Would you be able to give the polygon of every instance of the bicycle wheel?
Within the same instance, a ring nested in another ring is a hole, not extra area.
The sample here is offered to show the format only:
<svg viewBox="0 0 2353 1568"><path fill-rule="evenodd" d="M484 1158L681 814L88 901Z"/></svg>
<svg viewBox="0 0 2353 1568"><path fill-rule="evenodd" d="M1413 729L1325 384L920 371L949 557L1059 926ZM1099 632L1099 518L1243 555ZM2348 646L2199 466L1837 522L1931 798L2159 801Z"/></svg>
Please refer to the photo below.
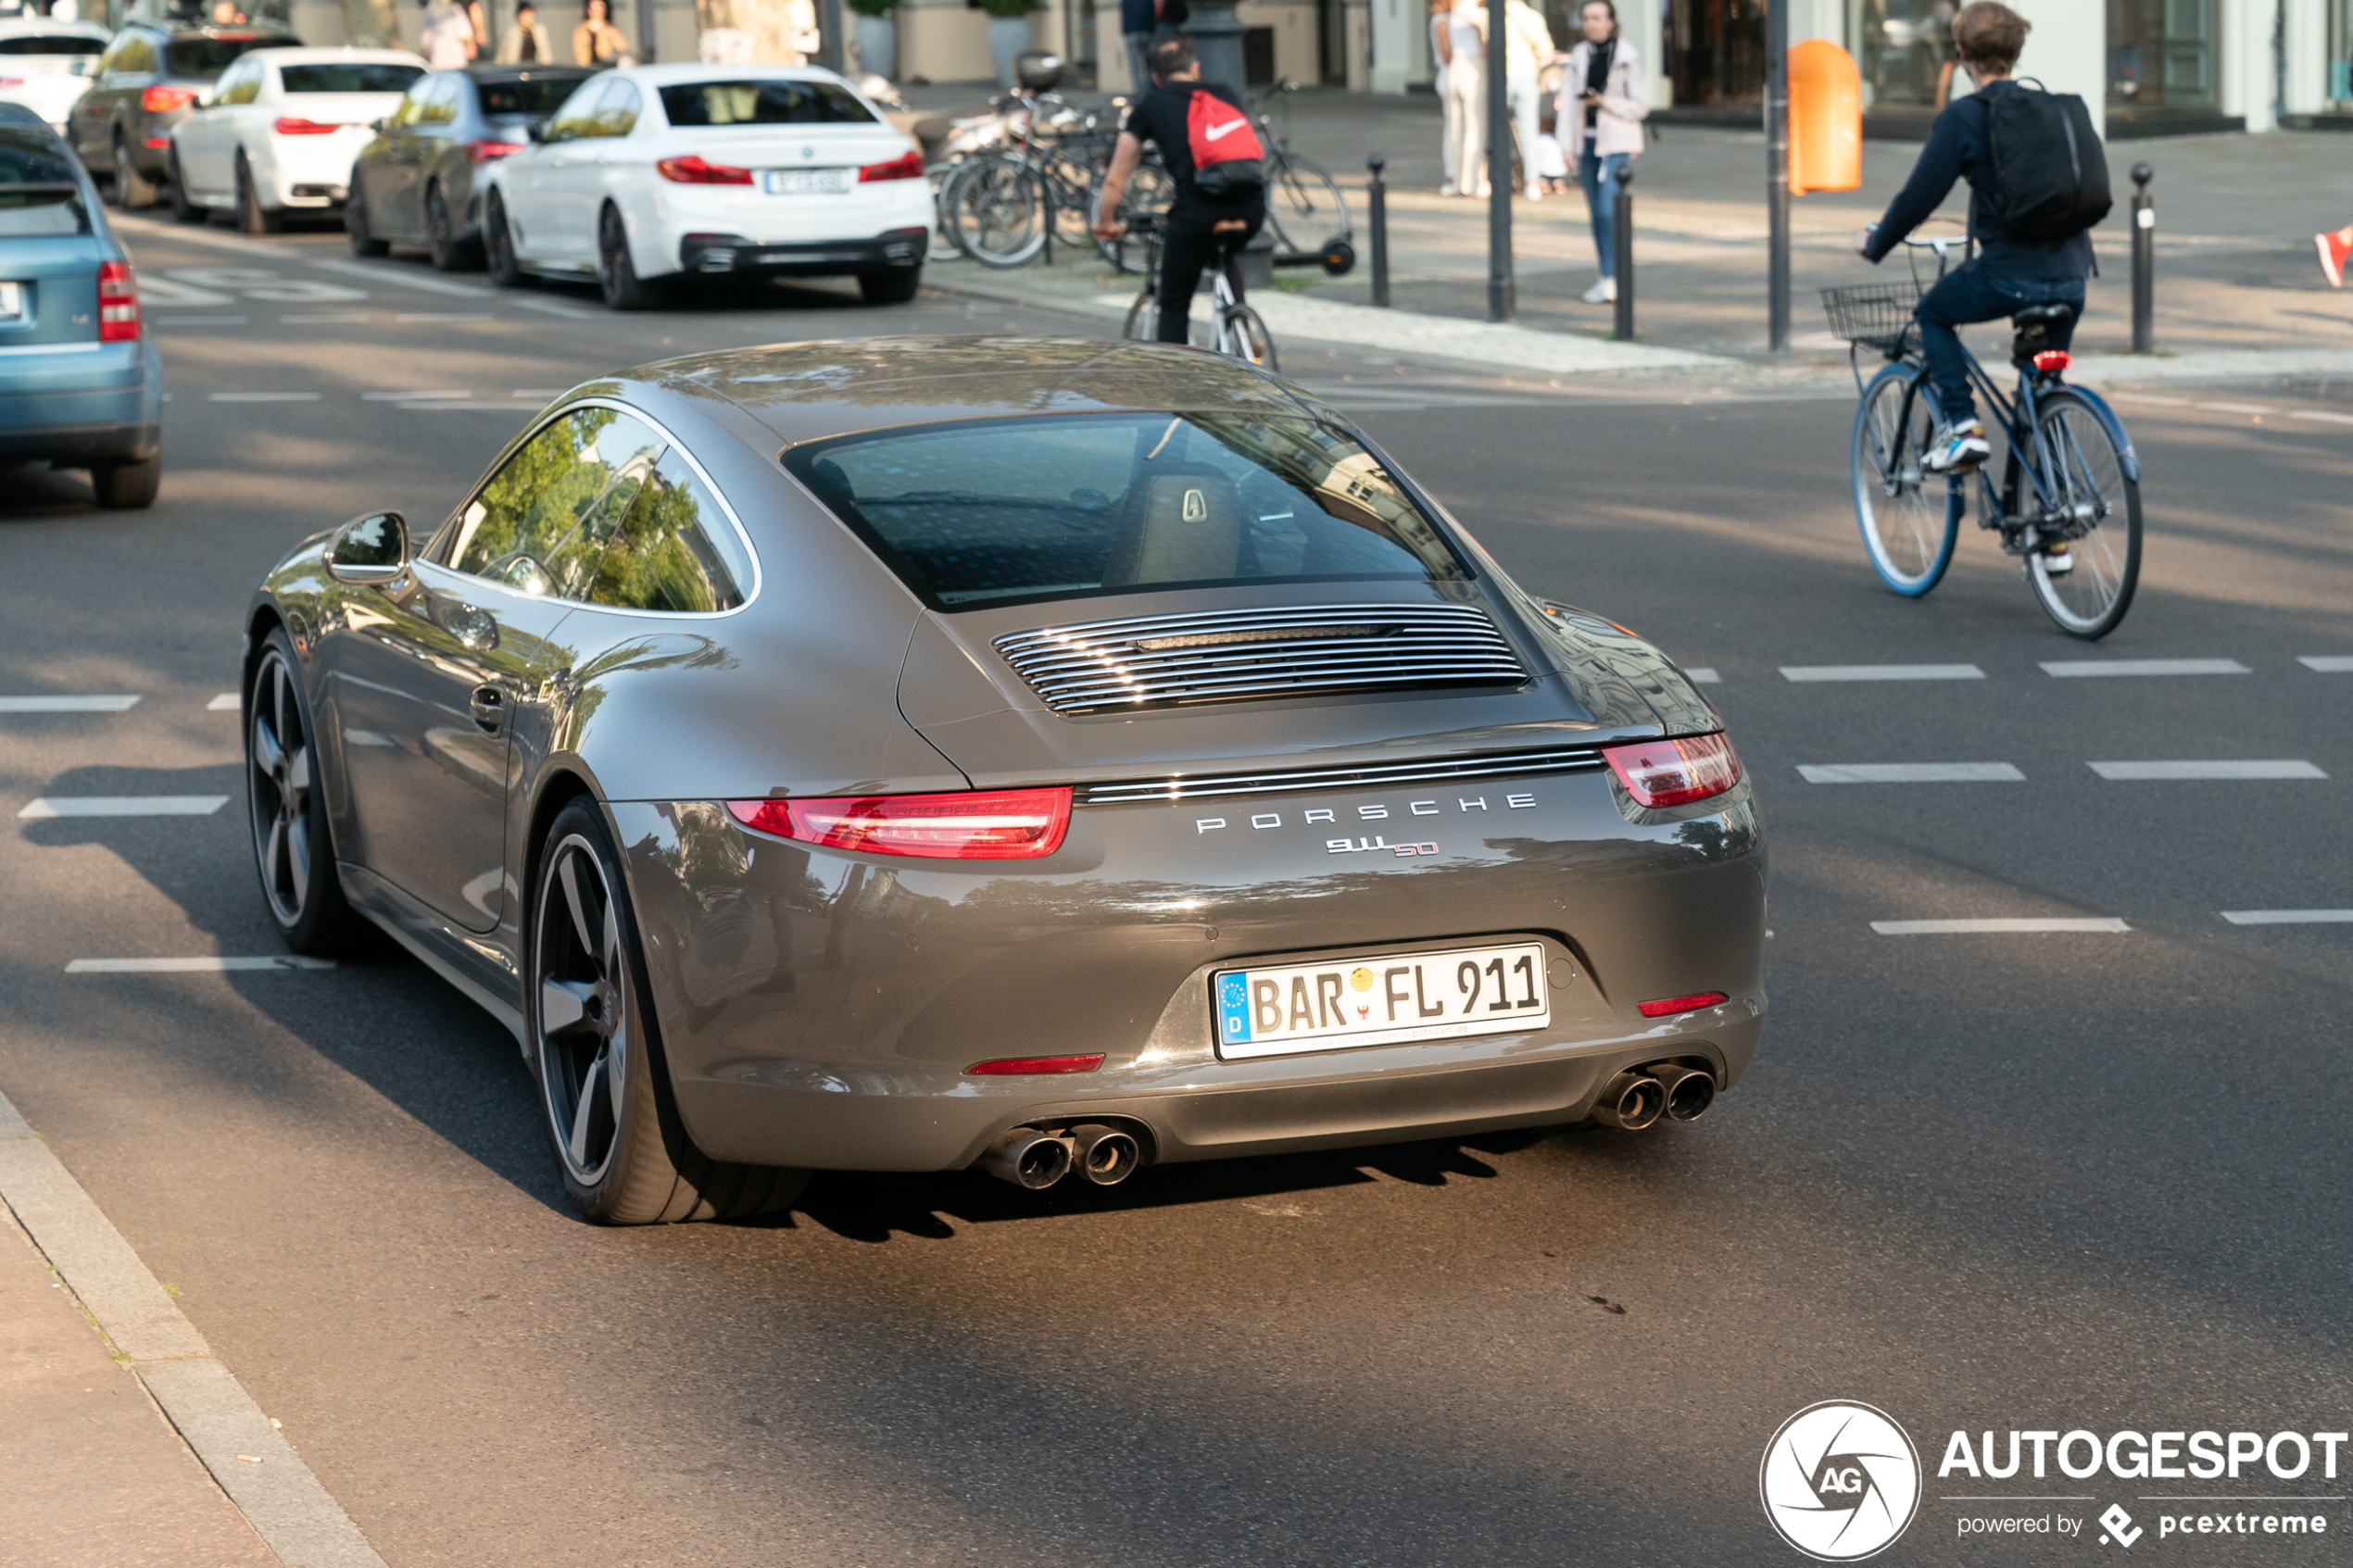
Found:
<svg viewBox="0 0 2353 1568"><path fill-rule="evenodd" d="M1934 437L1935 417L1929 387L1912 385L1918 370L1899 363L1884 370L1868 385L1857 410L1852 439L1851 466L1855 505L1868 555L1882 581L1898 595L1918 597L1933 588L1950 564L1965 499L1961 483L1926 472L1921 465Z"/></svg>
<svg viewBox="0 0 2353 1568"><path fill-rule="evenodd" d="M1164 214L1175 200L1173 182L1152 154L1148 153L1127 183L1117 210L1117 216L1132 227L1140 219L1157 218ZM1128 240L1097 242L1100 255L1118 272L1136 271L1128 248ZM1089 186L1088 212L1099 210L1102 177L1099 172Z"/></svg>
<svg viewBox="0 0 2353 1568"><path fill-rule="evenodd" d="M933 166L927 172L933 192L935 206L934 230L937 237L934 252L934 259L948 259L963 254L962 242L956 232L953 217L952 190L971 166L968 160Z"/></svg>
<svg viewBox="0 0 2353 1568"><path fill-rule="evenodd" d="M1274 342L1263 320L1253 309L1246 305L1236 305L1225 317L1224 333L1226 352L1272 372L1278 372L1279 367Z"/></svg>
<svg viewBox="0 0 2353 1568"><path fill-rule="evenodd" d="M1340 186L1330 174L1309 160L1286 154L1277 157L1267 189L1269 220L1282 250L1317 250L1330 239L1349 239L1352 232L1349 210Z"/></svg>
<svg viewBox="0 0 2353 1568"><path fill-rule="evenodd" d="M1045 190L1035 169L1013 158L979 159L950 187L949 211L959 247L985 265L1000 270L1021 267L1035 257L1043 247L1047 236Z"/></svg>
<svg viewBox="0 0 2353 1568"><path fill-rule="evenodd" d="M1129 309L1123 327L1123 337L1127 341L1157 342L1158 314L1158 297L1155 290L1148 286L1139 293Z"/></svg>
<svg viewBox="0 0 2353 1568"><path fill-rule="evenodd" d="M1078 136L1064 139L1047 148L1042 157L1043 170L1053 200L1056 239L1076 247L1090 244L1098 172L1108 164L1109 149L1096 138Z"/></svg>
<svg viewBox="0 0 2353 1568"><path fill-rule="evenodd" d="M2121 622L2135 592L2142 543L2142 514L2137 483L2129 477L2110 429L2089 400L2071 391L2058 390L2039 400L2037 422L2038 465L2069 539L2066 555L2059 558L2039 550L2027 557L2028 575L2040 603L2059 628L2085 640L2101 638ZM2061 558L2071 564L2062 572L2050 569Z"/></svg>

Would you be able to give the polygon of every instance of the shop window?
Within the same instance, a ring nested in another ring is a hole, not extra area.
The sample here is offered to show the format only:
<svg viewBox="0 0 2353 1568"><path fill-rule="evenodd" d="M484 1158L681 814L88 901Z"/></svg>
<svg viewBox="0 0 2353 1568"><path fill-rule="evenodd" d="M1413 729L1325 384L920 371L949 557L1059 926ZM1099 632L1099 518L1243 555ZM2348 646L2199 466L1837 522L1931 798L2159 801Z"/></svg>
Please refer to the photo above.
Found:
<svg viewBox="0 0 2353 1568"><path fill-rule="evenodd" d="M2217 103L2217 0L2107 0L2110 113L2127 115L2184 110L2211 111Z"/></svg>

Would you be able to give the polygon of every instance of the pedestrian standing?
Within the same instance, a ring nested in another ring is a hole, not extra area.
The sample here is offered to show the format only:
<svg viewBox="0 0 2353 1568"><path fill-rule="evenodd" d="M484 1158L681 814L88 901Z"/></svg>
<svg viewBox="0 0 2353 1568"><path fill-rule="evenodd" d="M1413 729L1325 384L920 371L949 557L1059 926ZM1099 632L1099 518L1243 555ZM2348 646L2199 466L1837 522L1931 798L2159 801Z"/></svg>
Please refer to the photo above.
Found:
<svg viewBox="0 0 2353 1568"><path fill-rule="evenodd" d="M1434 67L1434 86L1441 110L1441 195L1452 196L1460 194L1455 181L1458 167L1460 129L1459 117L1448 89L1448 74L1451 68L1449 21L1453 0L1430 0L1428 23Z"/></svg>
<svg viewBox="0 0 2353 1568"><path fill-rule="evenodd" d="M626 39L610 21L607 0L585 0L584 19L574 30L572 45L575 62L584 67L609 68L619 62L626 48Z"/></svg>
<svg viewBox="0 0 2353 1568"><path fill-rule="evenodd" d="M465 9L452 0L434 0L425 15L421 40L422 51L429 66L434 70L462 69L472 57L474 36Z"/></svg>
<svg viewBox="0 0 2353 1568"><path fill-rule="evenodd" d="M1457 0L1448 14L1449 65L1446 78L1448 119L1455 128L1454 143L1458 160L1453 171L1456 194L1485 196L1490 193L1484 167L1486 132L1486 53L1487 18L1483 0Z"/></svg>
<svg viewBox="0 0 2353 1568"><path fill-rule="evenodd" d="M1543 193L1538 161L1540 73L1552 61L1556 52L1550 31L1541 14L1525 0L1508 0L1505 12L1507 76L1506 94L1516 131L1525 197L1539 200Z"/></svg>
<svg viewBox="0 0 2353 1568"><path fill-rule="evenodd" d="M1131 95L1139 97L1152 87L1147 53L1163 28L1163 0L1121 0L1121 27L1129 71Z"/></svg>
<svg viewBox="0 0 2353 1568"><path fill-rule="evenodd" d="M480 58L484 51L490 49L495 37L481 0L463 0L472 35L468 49L470 61Z"/></svg>
<svg viewBox="0 0 2353 1568"><path fill-rule="evenodd" d="M1614 0L1585 0L1579 13L1582 39L1570 53L1557 107L1556 128L1584 190L1598 259L1599 280L1581 296L1589 305L1615 302L1617 294L1614 268L1614 208L1617 171L1644 148L1642 122L1649 111L1639 56L1633 44L1620 37Z"/></svg>
<svg viewBox="0 0 2353 1568"><path fill-rule="evenodd" d="M515 20L501 38L497 52L497 62L503 64L552 63L555 59L550 39L544 25L538 19L536 9L530 0L522 0L517 6Z"/></svg>

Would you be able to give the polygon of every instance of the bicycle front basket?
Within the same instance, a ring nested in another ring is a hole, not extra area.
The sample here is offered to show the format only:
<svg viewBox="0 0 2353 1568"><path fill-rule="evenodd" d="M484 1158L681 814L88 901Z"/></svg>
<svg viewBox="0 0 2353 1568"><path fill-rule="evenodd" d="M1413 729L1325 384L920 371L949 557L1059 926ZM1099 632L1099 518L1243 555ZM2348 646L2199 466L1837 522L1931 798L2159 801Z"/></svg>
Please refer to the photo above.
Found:
<svg viewBox="0 0 2353 1568"><path fill-rule="evenodd" d="M1825 288L1821 292L1832 334L1860 345L1894 350L1910 326L1922 291L1917 282L1900 282Z"/></svg>

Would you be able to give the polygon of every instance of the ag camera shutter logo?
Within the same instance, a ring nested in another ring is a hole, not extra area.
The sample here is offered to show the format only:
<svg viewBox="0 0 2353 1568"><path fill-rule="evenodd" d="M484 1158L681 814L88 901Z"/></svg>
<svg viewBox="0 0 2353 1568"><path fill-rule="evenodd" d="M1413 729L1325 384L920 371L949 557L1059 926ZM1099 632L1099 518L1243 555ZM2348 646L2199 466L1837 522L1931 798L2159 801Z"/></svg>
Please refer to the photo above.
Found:
<svg viewBox="0 0 2353 1568"><path fill-rule="evenodd" d="M1869 1405L1832 1399L1805 1408L1784 1423L1768 1445L1760 1471L1760 1493L1768 1522L1791 1547L1818 1562L1846 1562L1869 1558L1896 1541L1916 1515L1921 1494L1922 1463L1909 1436L1890 1416Z"/></svg>

